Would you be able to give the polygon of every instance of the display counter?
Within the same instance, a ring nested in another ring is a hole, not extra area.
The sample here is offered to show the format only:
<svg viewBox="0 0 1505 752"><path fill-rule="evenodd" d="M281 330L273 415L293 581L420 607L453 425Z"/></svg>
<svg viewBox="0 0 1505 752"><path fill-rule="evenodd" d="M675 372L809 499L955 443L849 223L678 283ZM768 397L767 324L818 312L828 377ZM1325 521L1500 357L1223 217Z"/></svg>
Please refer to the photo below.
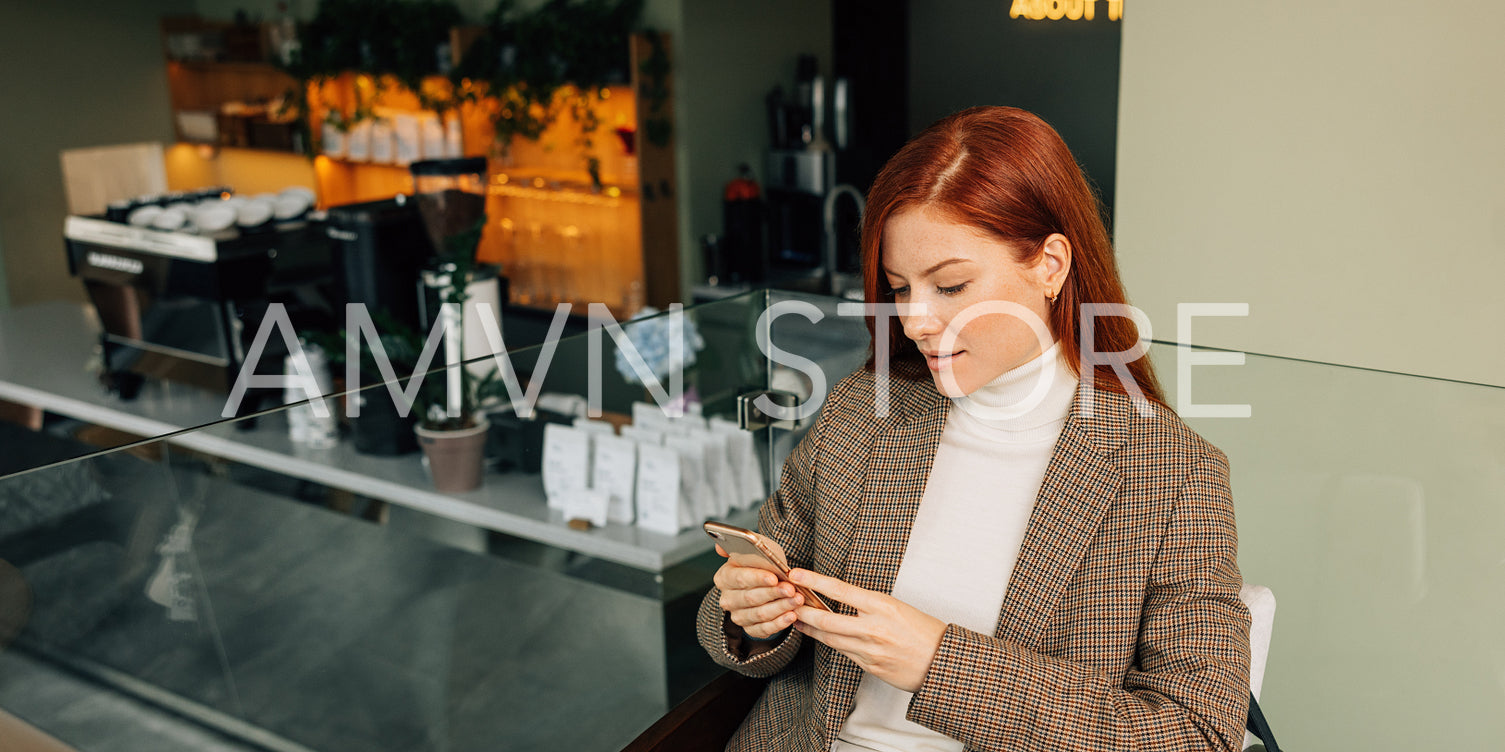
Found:
<svg viewBox="0 0 1505 752"><path fill-rule="evenodd" d="M5 656L52 664L274 750L616 750L717 670L694 642L692 613L720 560L694 535L675 536L704 550L648 549L650 537L629 526L570 531L540 498L536 476L490 472L478 491L447 495L429 488L418 456L373 459L338 446L314 452L285 445L285 416L273 412L249 432L221 423L0 478L0 553L32 598L26 618ZM1150 349L1170 403L1191 427L1228 454L1243 578L1272 589L1279 604L1259 701L1285 741L1312 747L1414 748L1443 737L1466 749L1498 749L1505 742L1497 725L1456 723L1457 717L1486 717L1502 703L1505 616L1505 463L1505 388L1249 354L1237 365L1209 365L1228 355L1155 343ZM792 383L758 338L820 365L829 386L860 362L867 335L861 319L834 315L838 300L758 293L693 308L689 314L706 343L686 378L714 414L746 387ZM92 342L86 318L75 308L21 308L0 317L0 396L146 433L197 425L191 396L172 384L128 407L99 392L83 365ZM564 395L587 392L588 337L561 344L543 388ZM774 428L756 432L769 484L799 431ZM27 719L15 697L35 690L0 679L0 708ZM68 456L50 435L25 444L33 457ZM390 490L384 525L359 514ZM610 400L642 398L641 387L602 385ZM784 301L821 320L794 315L758 320ZM1381 692L1399 672L1417 692ZM537 353L510 353L530 373ZM216 414L216 401L202 402L200 416ZM60 327L71 309L78 327Z"/></svg>
<svg viewBox="0 0 1505 752"><path fill-rule="evenodd" d="M77 422L155 438L96 454L75 443L77 458L0 478L0 557L13 563L36 602L12 649L271 749L361 750L454 749L614 750L718 672L693 639L694 611L720 560L705 535L692 525L672 536L621 522L575 530L547 500L539 473L490 471L473 492L437 492L419 454L385 457L360 454L347 439L320 450L289 440L287 406L241 420L220 420L224 396L173 383L150 383L129 402L104 392L86 365L98 334L86 307L55 302L0 313L0 398L30 404ZM835 316L835 300L757 292L687 309L701 344L684 382L709 415L733 415L738 395L776 385L827 389L866 356L863 319ZM589 392L590 336L561 339L545 374L538 347L508 353L512 363L550 394L584 396ZM615 339L600 337L604 410L629 415L645 387L626 382L615 366ZM765 489L808 421L792 428L769 427L750 432ZM768 357L759 340L809 360L831 375L823 386L800 381ZM761 317L774 303L788 301L825 315L819 326L802 316ZM726 516L735 524L756 526L755 508ZM627 341L642 321L622 324Z"/></svg>
<svg viewBox="0 0 1505 752"><path fill-rule="evenodd" d="M490 474L480 489L457 494L435 491L418 454L390 457L360 454L348 440L322 450L296 444L289 438L287 411L273 409L249 422L221 418L227 395L171 382L150 380L135 399L125 400L104 390L87 364L99 331L88 306L54 301L0 313L0 398L31 405L62 416L146 438L162 437L174 446L376 500L484 530L514 536L656 574L711 550L710 542L698 529L671 536L627 525L613 524L587 531L570 529L559 510L546 507L543 485L537 473ZM722 303L691 310L689 318L713 331L742 324L750 327L757 316L751 302L762 295L749 293ZM550 369L561 383L577 381L589 338L579 335L562 341ZM759 373L733 373L723 369L691 384L699 391L723 397L741 387L753 388L767 379ZM741 346L755 346L751 339L739 341L737 332L730 338L719 336L710 353L734 353L742 360ZM730 516L734 524L755 525L755 514L743 510ZM569 390L583 384L563 383ZM531 354L518 352L519 362ZM846 361L861 357L848 352ZM793 351L805 349L788 342Z"/></svg>

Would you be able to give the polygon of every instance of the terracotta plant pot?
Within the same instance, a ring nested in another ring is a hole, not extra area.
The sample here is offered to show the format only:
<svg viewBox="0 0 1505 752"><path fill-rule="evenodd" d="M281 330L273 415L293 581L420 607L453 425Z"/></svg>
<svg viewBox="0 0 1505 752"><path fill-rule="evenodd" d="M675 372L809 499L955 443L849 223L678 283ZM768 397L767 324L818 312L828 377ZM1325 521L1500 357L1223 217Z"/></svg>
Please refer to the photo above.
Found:
<svg viewBox="0 0 1505 752"><path fill-rule="evenodd" d="M443 492L462 492L472 490L480 486L483 474L484 451L489 423L483 416L477 418L477 424L470 428L452 431L434 431L419 426L414 429L421 447L428 461L430 475L436 489Z"/></svg>

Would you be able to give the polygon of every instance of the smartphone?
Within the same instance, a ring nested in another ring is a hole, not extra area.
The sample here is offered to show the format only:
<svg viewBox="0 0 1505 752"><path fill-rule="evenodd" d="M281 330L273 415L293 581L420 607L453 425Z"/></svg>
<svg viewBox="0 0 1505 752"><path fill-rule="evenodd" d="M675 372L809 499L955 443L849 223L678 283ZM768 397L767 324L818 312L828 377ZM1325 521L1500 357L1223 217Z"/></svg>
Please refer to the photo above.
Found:
<svg viewBox="0 0 1505 752"><path fill-rule="evenodd" d="M733 562L741 566L757 567L774 573L780 580L787 581L790 569L779 548L769 545L768 540L758 533L735 526L707 520L703 526L705 532L727 552ZM803 586L794 583L797 592L804 597L805 605L825 611L833 611L819 595Z"/></svg>

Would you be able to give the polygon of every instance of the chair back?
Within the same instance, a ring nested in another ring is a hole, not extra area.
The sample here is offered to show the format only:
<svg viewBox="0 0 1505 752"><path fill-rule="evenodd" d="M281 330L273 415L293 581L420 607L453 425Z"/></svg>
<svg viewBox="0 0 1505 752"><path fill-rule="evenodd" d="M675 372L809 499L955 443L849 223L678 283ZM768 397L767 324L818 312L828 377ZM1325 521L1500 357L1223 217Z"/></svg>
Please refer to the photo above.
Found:
<svg viewBox="0 0 1505 752"><path fill-rule="evenodd" d="M99 214L104 212L109 202L147 194L154 195L164 193L168 190L163 146L159 143L151 142L64 150L59 152L69 213L80 215Z"/></svg>
<svg viewBox="0 0 1505 752"><path fill-rule="evenodd" d="M1240 590L1240 597L1251 614L1250 645L1250 689L1255 698L1259 697L1268 656L1276 605L1275 597L1268 587L1245 583ZM1246 733L1244 744L1246 750L1258 740L1251 734Z"/></svg>

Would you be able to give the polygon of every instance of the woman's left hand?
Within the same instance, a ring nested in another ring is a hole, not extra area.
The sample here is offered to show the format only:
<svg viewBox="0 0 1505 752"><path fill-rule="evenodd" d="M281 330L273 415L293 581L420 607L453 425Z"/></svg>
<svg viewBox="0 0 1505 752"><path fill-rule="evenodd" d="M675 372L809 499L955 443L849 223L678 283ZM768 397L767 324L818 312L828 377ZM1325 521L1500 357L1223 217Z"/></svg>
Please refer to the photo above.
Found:
<svg viewBox="0 0 1505 752"><path fill-rule="evenodd" d="M796 608L797 621L794 628L850 658L865 671L901 690L913 693L921 686L945 631L945 623L889 595L863 589L833 578L803 569L793 569L788 577L791 581L850 606L858 612L855 616L841 615L806 606Z"/></svg>

